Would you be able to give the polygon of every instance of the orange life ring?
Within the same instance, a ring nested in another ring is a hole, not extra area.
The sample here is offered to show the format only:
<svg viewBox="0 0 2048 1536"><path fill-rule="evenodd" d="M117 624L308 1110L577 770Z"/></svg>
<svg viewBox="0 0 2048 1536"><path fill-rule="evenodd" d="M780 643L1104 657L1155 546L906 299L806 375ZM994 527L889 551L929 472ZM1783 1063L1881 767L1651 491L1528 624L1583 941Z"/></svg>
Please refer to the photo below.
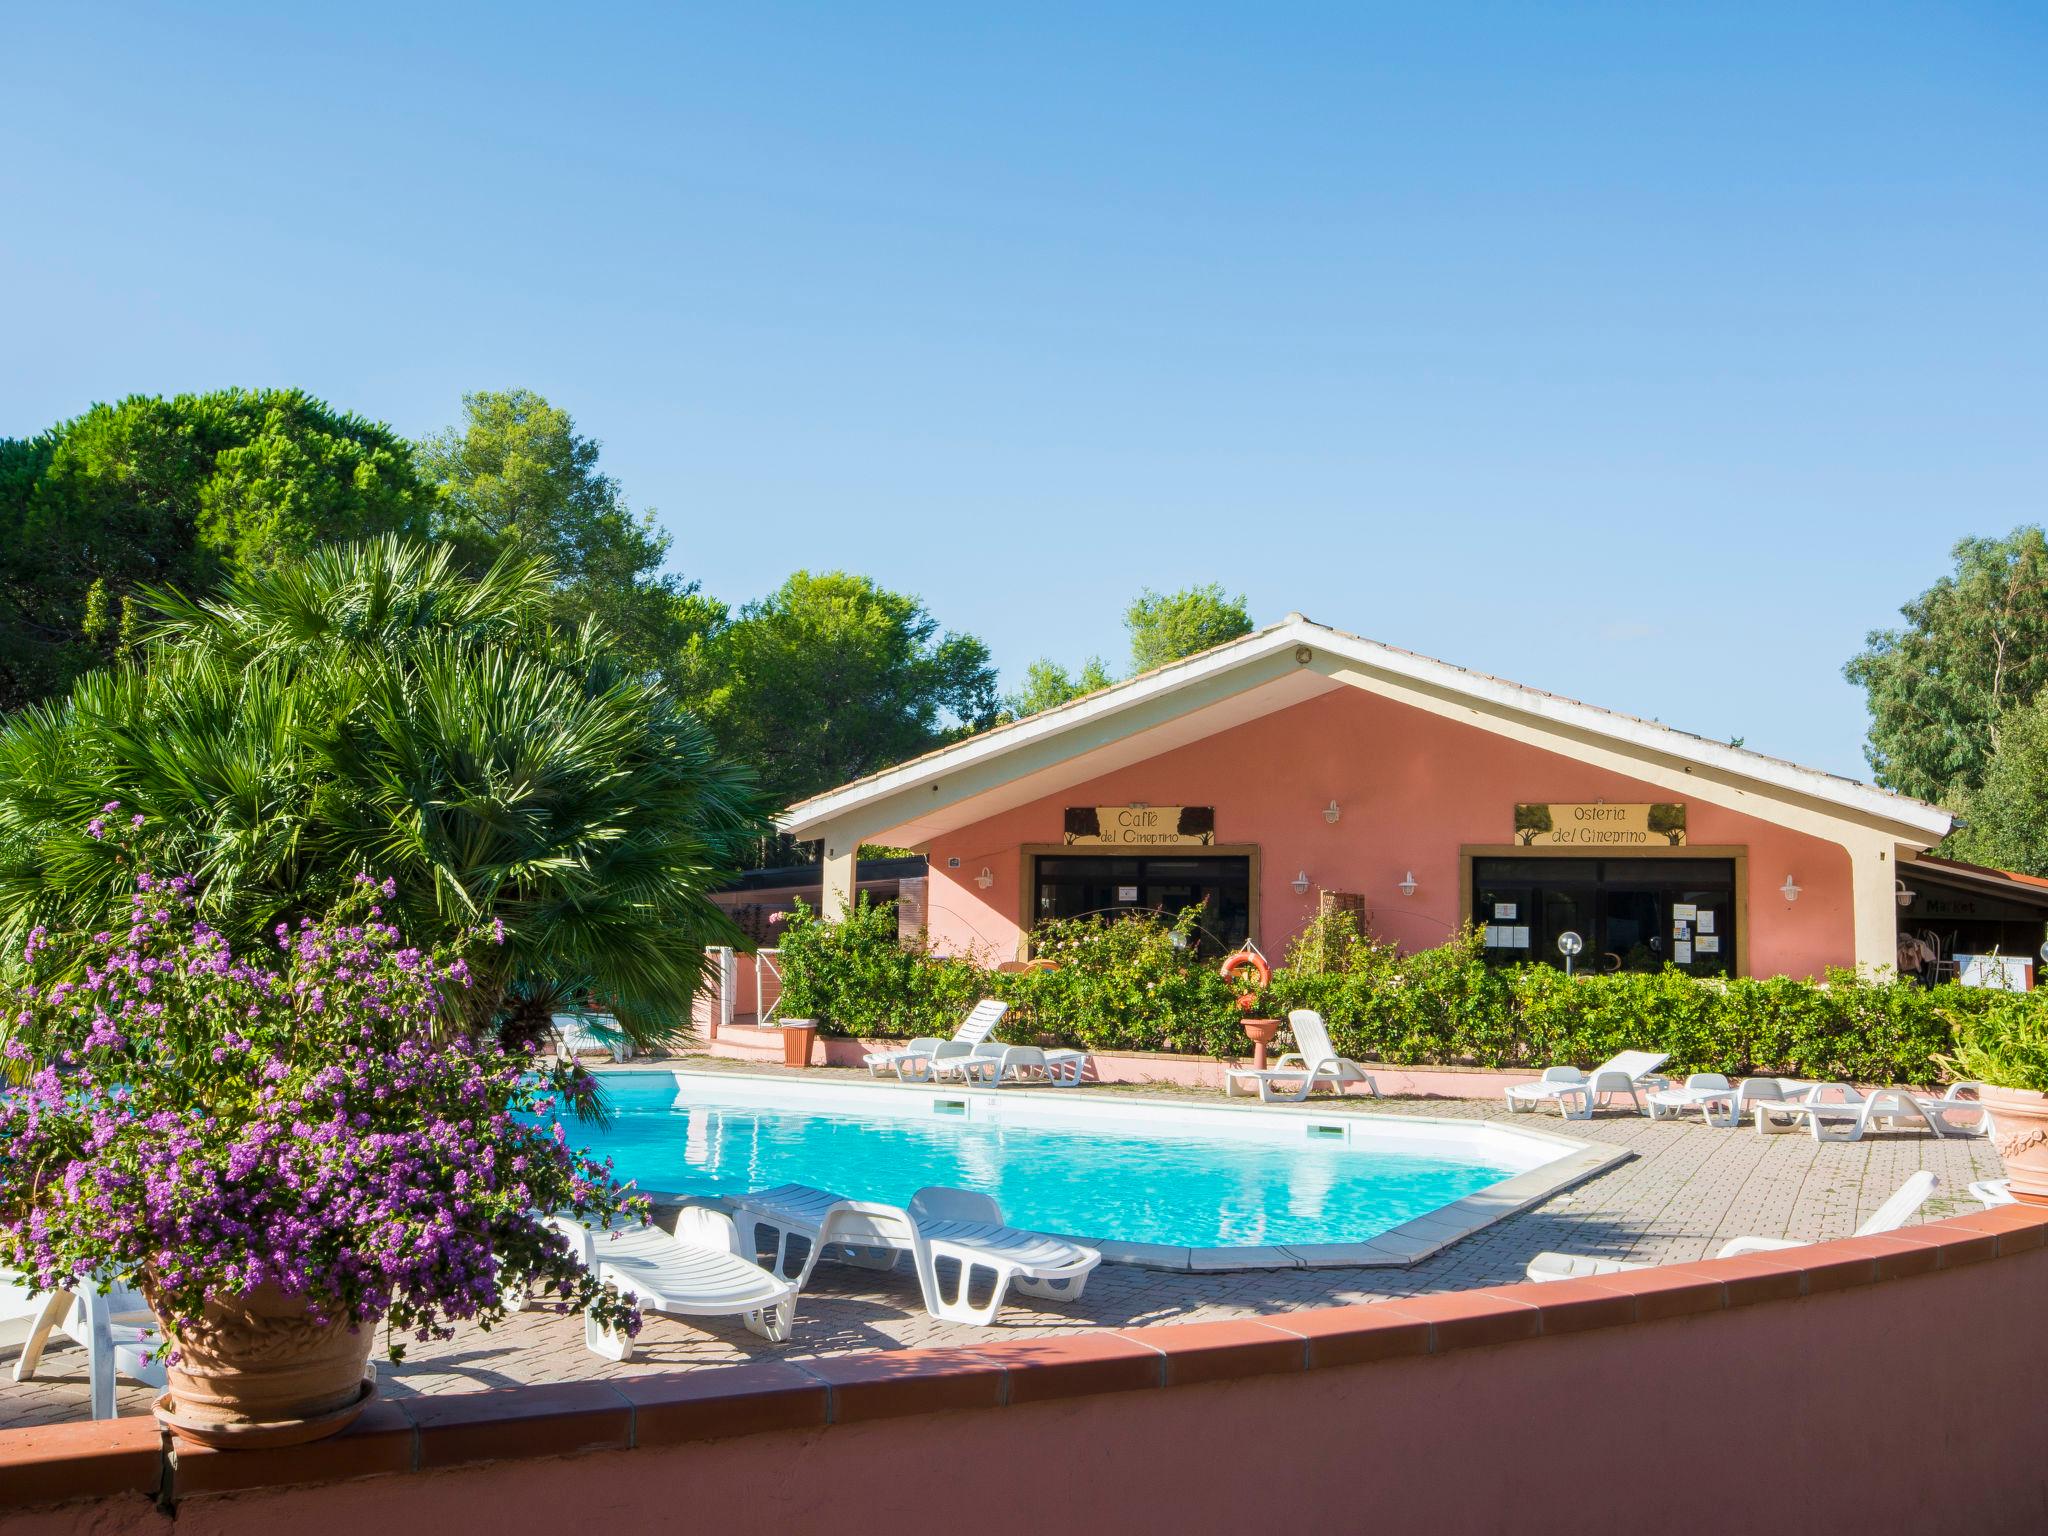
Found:
<svg viewBox="0 0 2048 1536"><path fill-rule="evenodd" d="M1226 981L1237 982L1239 972L1248 968L1254 977L1256 987L1261 989L1271 984L1272 975L1271 967L1264 957L1248 949L1239 949L1225 958L1219 968L1219 973ZM1244 991L1236 1000L1241 1011L1248 1012L1258 1004L1256 991Z"/></svg>

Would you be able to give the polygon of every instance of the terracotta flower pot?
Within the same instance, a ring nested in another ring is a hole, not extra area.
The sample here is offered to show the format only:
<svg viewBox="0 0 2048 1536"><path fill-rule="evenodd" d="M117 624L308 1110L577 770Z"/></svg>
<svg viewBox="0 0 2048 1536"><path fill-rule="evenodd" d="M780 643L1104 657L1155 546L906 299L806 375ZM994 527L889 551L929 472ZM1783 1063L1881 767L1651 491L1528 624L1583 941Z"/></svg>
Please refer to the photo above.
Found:
<svg viewBox="0 0 2048 1536"><path fill-rule="evenodd" d="M1275 1019L1246 1019L1241 1021L1241 1026L1254 1047L1254 1070L1264 1070L1267 1059L1267 1048L1277 1037L1282 1021Z"/></svg>
<svg viewBox="0 0 2048 1536"><path fill-rule="evenodd" d="M303 1443L337 1433L355 1419L376 1391L366 1367L374 1333L346 1322L318 1323L309 1316L306 1298L287 1296L273 1283L241 1297L208 1300L201 1320L178 1328L158 1322L178 1358L166 1366L169 1388L156 1404L156 1417L181 1438L212 1446L249 1448Z"/></svg>
<svg viewBox="0 0 2048 1536"><path fill-rule="evenodd" d="M2014 1196L2031 1203L2048 1204L2048 1095L2040 1091L1997 1087L1987 1084L1979 1087L1979 1097L1989 1108L1994 1127L1992 1139L2001 1156Z"/></svg>
<svg viewBox="0 0 2048 1536"><path fill-rule="evenodd" d="M812 1051L817 1032L815 1023L808 1020L789 1020L781 1023L781 1031L785 1065L792 1067L807 1067L811 1065Z"/></svg>

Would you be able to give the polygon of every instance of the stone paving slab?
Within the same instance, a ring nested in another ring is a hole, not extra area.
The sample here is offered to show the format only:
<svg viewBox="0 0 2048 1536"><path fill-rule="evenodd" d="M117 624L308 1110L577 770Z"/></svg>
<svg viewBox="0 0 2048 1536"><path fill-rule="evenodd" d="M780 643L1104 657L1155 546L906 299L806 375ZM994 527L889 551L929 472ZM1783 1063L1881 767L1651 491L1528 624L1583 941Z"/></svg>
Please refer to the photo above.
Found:
<svg viewBox="0 0 2048 1536"><path fill-rule="evenodd" d="M1721 1130L1616 1112L1589 1122L1536 1121L1576 1137L1625 1147L1636 1157L1530 1211L1506 1219L1407 1269L1296 1269L1197 1274L1103 1265L1080 1302L1062 1306L1013 1296L997 1328L982 1330L937 1321L924 1314L909 1270L888 1275L836 1265L820 1266L798 1306L795 1338L782 1347L757 1339L733 1320L709 1320L702 1326L650 1316L632 1364L608 1363L584 1349L580 1321L549 1314L523 1313L490 1332L466 1325L447 1341L410 1344L404 1363L379 1365L382 1391L399 1396L609 1376L760 1359L805 1359L869 1349L914 1348L1163 1323L1217 1320L1487 1286L1521 1279L1526 1259L1545 1248L1656 1263L1697 1261L1732 1236L1747 1234L1810 1240L1848 1235L1916 1169L1933 1169L1942 1181L1921 1220L1978 1209L1964 1186L2002 1172L1996 1151L1984 1138L1933 1138L1922 1130L1872 1134L1857 1144L1820 1144L1807 1135L1761 1136L1751 1129ZM81 1351L50 1350L36 1382L0 1381L0 1428L81 1419L88 1411ZM1347 1099L1342 1111L1481 1119L1507 1119L1499 1101ZM122 1415L148 1412L148 1389L123 1383L118 1395ZM1268 1112L1328 1114L1339 1107L1324 1099L1307 1111L1272 1105Z"/></svg>

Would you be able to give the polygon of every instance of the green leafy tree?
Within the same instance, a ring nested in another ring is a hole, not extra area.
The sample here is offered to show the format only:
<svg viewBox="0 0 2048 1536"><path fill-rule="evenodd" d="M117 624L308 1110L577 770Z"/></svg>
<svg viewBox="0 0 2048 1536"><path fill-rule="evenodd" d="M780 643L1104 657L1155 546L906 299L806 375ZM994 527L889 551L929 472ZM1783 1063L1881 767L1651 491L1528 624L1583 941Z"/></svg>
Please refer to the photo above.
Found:
<svg viewBox="0 0 2048 1536"><path fill-rule="evenodd" d="M944 632L919 600L850 573L797 571L777 590L692 642L689 653L689 694L730 756L755 766L775 803L784 805L894 764L993 723L997 707L996 675L985 644L973 636Z"/></svg>
<svg viewBox="0 0 2048 1536"><path fill-rule="evenodd" d="M643 666L670 668L692 636L722 620L723 608L701 595L696 585L661 571L671 543L657 527L652 510L634 514L616 480L599 469L600 444L578 433L570 415L529 390L475 392L464 396L465 421L420 445L416 456L420 474L438 491L433 531L479 569L506 554L547 559L560 574L563 613L597 618Z"/></svg>
<svg viewBox="0 0 2048 1536"><path fill-rule="evenodd" d="M1865 649L1845 666L1845 676L1865 689L1871 720L1865 753L1880 784L1921 799L1961 804L1983 783L1988 763L1999 747L2002 722L2034 700L2048 681L2048 542L2039 526L2020 527L2003 539L1967 538L1954 546L1955 569L1901 609L1906 625L1869 634Z"/></svg>
<svg viewBox="0 0 2048 1536"><path fill-rule="evenodd" d="M32 925L86 928L113 920L128 876L115 845L88 832L109 802L143 819L142 850L155 869L199 876L209 918L241 946L264 940L274 924L323 908L364 870L397 880L396 916L415 941L430 944L497 919L507 938L482 958L468 1008L514 1037L529 1036L562 1004L592 993L639 1039L662 1038L684 1027L708 944L734 942L738 933L709 899L763 832L764 808L749 774L720 755L708 731L591 623L567 632L555 620L555 574L545 563L505 556L480 572L463 569L448 549L388 540L318 549L298 563L243 573L208 600L153 594L143 662L88 673L60 703L27 707L0 727L0 942L17 948Z"/></svg>
<svg viewBox="0 0 2048 1536"><path fill-rule="evenodd" d="M1115 681L1101 658L1089 657L1077 673L1072 674L1048 657L1030 663L1023 686L1005 697L1002 714L1008 719L1018 719L1050 709L1111 685Z"/></svg>
<svg viewBox="0 0 2048 1536"><path fill-rule="evenodd" d="M2008 714L1999 727L1997 748L1988 761L1981 783L1962 806L1964 823L1946 842L1943 850L1963 859L2035 875L2048 875L2048 692Z"/></svg>
<svg viewBox="0 0 2048 1536"><path fill-rule="evenodd" d="M1251 633L1254 627L1243 596L1227 596L1220 584L1211 583L1164 595L1145 588L1126 611L1125 622L1130 635L1133 672L1143 672Z"/></svg>
<svg viewBox="0 0 2048 1536"><path fill-rule="evenodd" d="M340 412L299 390L226 390L169 399L136 396L91 410L33 439L0 442L0 708L56 694L84 669L110 660L135 637L135 595L144 585L203 590L225 577L290 562L320 543L390 533L423 534L430 497L413 470L410 447L386 427Z"/></svg>

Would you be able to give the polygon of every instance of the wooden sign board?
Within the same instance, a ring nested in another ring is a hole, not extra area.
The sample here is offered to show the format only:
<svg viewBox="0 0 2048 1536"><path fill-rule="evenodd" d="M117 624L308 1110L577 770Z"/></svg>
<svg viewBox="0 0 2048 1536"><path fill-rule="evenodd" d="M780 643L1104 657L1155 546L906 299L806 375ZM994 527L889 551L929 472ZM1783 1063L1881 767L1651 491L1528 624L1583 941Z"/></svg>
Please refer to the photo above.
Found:
<svg viewBox="0 0 2048 1536"><path fill-rule="evenodd" d="M1064 843L1069 846L1128 849L1213 846L1214 840L1214 807L1118 806L1114 807L1068 807L1064 815Z"/></svg>
<svg viewBox="0 0 2048 1536"><path fill-rule="evenodd" d="M1519 846L1593 848L1623 850L1635 847L1686 846L1686 808L1683 803L1621 804L1603 803L1519 803L1515 808L1515 841Z"/></svg>

